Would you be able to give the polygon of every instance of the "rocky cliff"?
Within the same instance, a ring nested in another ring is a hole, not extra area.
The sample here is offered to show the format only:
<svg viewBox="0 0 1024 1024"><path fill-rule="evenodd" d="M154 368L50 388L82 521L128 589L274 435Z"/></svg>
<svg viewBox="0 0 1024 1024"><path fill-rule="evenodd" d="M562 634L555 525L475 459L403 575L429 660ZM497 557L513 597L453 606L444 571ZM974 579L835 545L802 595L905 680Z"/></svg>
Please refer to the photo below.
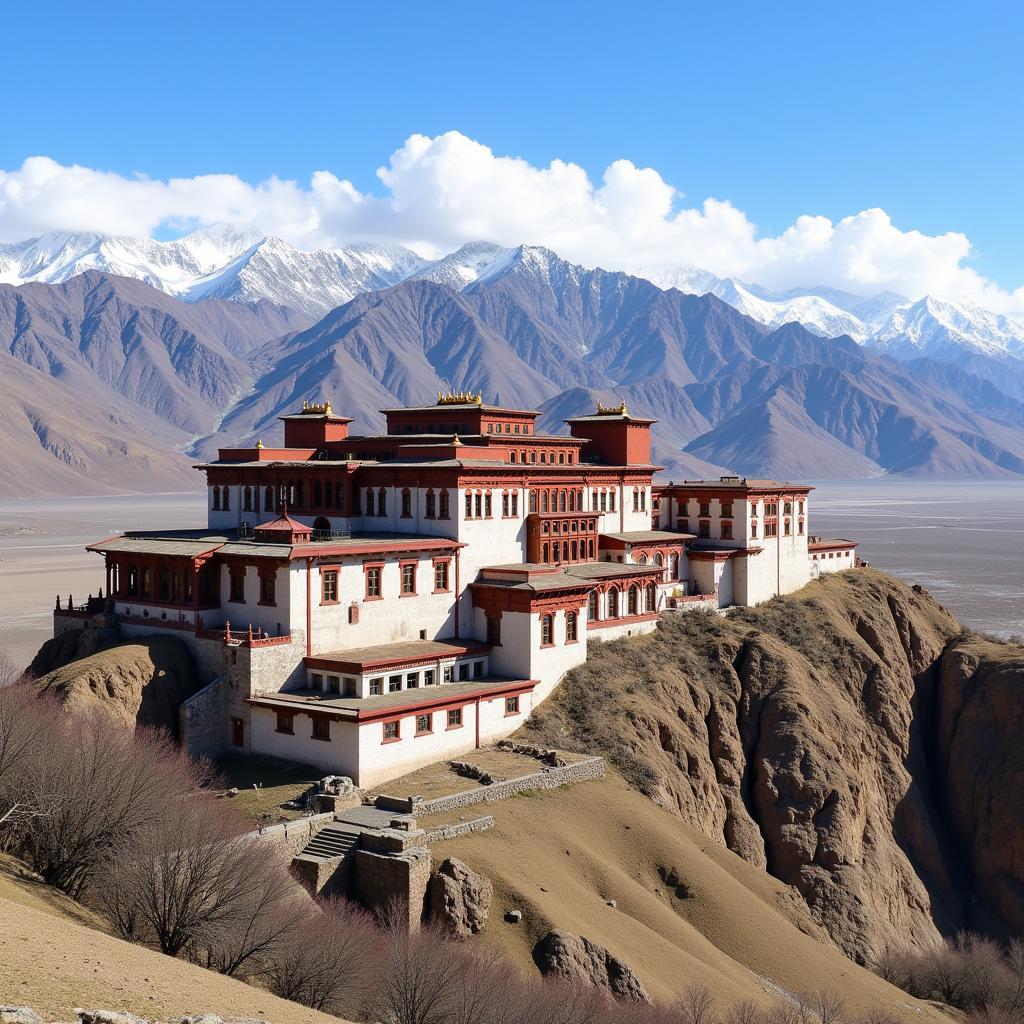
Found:
<svg viewBox="0 0 1024 1024"><path fill-rule="evenodd" d="M855 960L868 961L883 948L969 927L999 933L1024 927L1024 801L1019 800L1024 764L1019 738L1024 721L1024 647L968 635L927 592L872 570L857 570L814 582L798 594L722 618L699 614L674 617L649 637L616 642L571 674L526 730L549 742L605 752L631 783L695 827L796 889L836 944Z"/></svg>
<svg viewBox="0 0 1024 1024"><path fill-rule="evenodd" d="M103 711L130 727L161 727L175 736L179 731L179 705L202 686L192 656L178 638L170 637L141 637L131 642L97 646L90 638L94 630L65 633L44 645L32 665L39 688L56 695L71 713L95 710Z"/></svg>

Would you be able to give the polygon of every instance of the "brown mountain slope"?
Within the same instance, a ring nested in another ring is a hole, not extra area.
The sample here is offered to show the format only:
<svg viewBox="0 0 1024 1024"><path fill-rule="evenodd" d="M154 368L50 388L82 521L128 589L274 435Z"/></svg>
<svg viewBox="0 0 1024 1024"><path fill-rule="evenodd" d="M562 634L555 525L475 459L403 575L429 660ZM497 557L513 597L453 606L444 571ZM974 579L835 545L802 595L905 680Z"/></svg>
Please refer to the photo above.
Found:
<svg viewBox="0 0 1024 1024"><path fill-rule="evenodd" d="M0 861L0 998L5 1004L28 1005L47 1020L73 1021L75 1007L127 1010L148 1019L177 1020L191 1014L214 1013L220 1016L264 1020L279 1024L336 1024L340 1019L279 998L241 982L121 940L81 923L89 916L66 899L55 898L52 891L14 863L6 859Z"/></svg>
<svg viewBox="0 0 1024 1024"><path fill-rule="evenodd" d="M829 988L842 998L851 1016L880 1011L898 1020L939 1020L939 1015L930 1007L906 996L834 949L795 892L639 794L614 773L602 779L487 805L496 820L494 829L435 845L435 857L456 856L491 879L496 888L488 925L476 941L498 947L526 971L534 970L532 955L535 944L553 928L578 933L603 946L634 970L654 999L670 1002L694 982L708 985L722 1010L744 998L765 1002L783 994L815 993ZM502 920L507 909L523 911L523 920L514 926Z"/></svg>
<svg viewBox="0 0 1024 1024"><path fill-rule="evenodd" d="M956 621L927 595L873 570L857 570L814 582L798 594L723 618L693 615L666 621L655 635L612 644L571 674L525 730L553 743L605 750L633 783L690 824L797 889L840 948L858 960L868 960L884 947L969 927L1000 933L1024 924L1024 872L1020 852L1024 837L1024 804L1014 797L1022 772L1019 732L1024 716L1024 647L963 638Z"/></svg>

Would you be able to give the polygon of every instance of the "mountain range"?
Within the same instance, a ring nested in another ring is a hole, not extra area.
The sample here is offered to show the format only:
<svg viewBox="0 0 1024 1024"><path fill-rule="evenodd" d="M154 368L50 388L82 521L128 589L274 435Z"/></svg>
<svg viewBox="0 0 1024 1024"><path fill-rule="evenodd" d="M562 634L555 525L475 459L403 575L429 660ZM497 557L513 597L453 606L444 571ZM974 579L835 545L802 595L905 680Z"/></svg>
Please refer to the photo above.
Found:
<svg viewBox="0 0 1024 1024"><path fill-rule="evenodd" d="M543 248L474 243L433 262L396 247L358 246L304 253L278 240L219 228L170 243L63 234L0 249L0 345L6 399L0 413L0 490L9 493L88 493L116 489L167 489L197 483L189 462L213 454L217 446L278 437L277 416L305 400L330 399L365 431L382 427L382 407L426 401L445 388L482 390L488 400L541 410L543 429L561 430L564 417L592 409L595 401L625 400L633 413L657 418L654 453L669 475L692 477L729 471L794 478L859 477L882 474L988 477L1024 475L1024 359L1016 320L925 299L911 304L897 296L858 297L826 288L782 296L686 267L660 286L643 277L580 267Z"/></svg>

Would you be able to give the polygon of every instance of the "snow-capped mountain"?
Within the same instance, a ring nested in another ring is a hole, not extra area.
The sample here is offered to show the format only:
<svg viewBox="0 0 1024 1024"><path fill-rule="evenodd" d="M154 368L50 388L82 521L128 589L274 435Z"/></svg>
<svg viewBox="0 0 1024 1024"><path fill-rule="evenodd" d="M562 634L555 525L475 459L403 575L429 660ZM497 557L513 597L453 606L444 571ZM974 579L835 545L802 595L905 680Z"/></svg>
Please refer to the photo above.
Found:
<svg viewBox="0 0 1024 1024"><path fill-rule="evenodd" d="M514 250L505 248L489 242L473 242L442 258L428 263L410 275L413 280L429 280L460 291L477 280L481 274L499 264Z"/></svg>
<svg viewBox="0 0 1024 1024"><path fill-rule="evenodd" d="M198 231L177 240L164 242L147 239L89 233L52 233L20 243L0 245L0 283L17 285L30 282L59 284L91 269L141 280L169 294L180 295L186 292L197 280L222 268L258 243L262 236L257 232L237 230L229 227L215 227L207 230Z"/></svg>
<svg viewBox="0 0 1024 1024"><path fill-rule="evenodd" d="M266 299L319 317L361 293L389 287L404 279L424 265L425 261L406 248L359 245L330 250L303 251L274 236L261 239L226 265L195 281L181 296L190 302L209 297L246 301Z"/></svg>
<svg viewBox="0 0 1024 1024"><path fill-rule="evenodd" d="M228 226L216 226L170 241L81 233L54 233L20 243L0 245L0 283L62 283L88 270L97 270L140 280L189 302L212 297L248 302L265 299L318 318L362 293L387 288L409 279L431 281L462 292L511 273L542 280L552 292L575 287L586 270L539 246L506 247L480 240L436 260L425 260L404 247L356 244L341 248L303 251L280 239ZM821 286L775 292L753 283L719 277L696 266L638 273L659 287L697 295L710 293L772 330L795 321L821 337L835 338L844 335L902 361L925 356L974 372L1024 398L1024 317L998 315L976 306L925 297L915 302L890 292L866 296Z"/></svg>

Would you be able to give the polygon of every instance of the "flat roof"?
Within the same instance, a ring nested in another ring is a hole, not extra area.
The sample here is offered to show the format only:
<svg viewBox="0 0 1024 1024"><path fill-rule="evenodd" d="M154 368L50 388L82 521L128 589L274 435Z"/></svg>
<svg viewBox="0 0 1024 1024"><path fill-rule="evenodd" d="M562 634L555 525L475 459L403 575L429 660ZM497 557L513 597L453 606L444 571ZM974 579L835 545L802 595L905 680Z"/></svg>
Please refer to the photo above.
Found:
<svg viewBox="0 0 1024 1024"><path fill-rule="evenodd" d="M746 490L778 490L809 491L815 489L814 486L787 481L777 481L768 479L737 477L725 477L715 480L687 480L679 481L671 480L667 483L656 484L656 489L663 490L671 488L688 489L709 489L726 490L731 489Z"/></svg>
<svg viewBox="0 0 1024 1024"><path fill-rule="evenodd" d="M134 531L86 546L89 551L193 557L216 553L226 555L272 558L281 560L302 556L318 557L383 551L450 550L464 546L459 542L447 537L376 531L359 532L347 537L335 537L322 540L310 540L295 544L275 543L238 537L234 531L171 530L167 531Z"/></svg>
<svg viewBox="0 0 1024 1024"><path fill-rule="evenodd" d="M692 534L674 531L651 530L647 531L631 531L616 533L603 533L598 536L602 538L607 538L627 544L661 542L677 542L682 543L697 536Z"/></svg>
<svg viewBox="0 0 1024 1024"><path fill-rule="evenodd" d="M475 402L468 402L462 403L451 402L424 406L396 407L378 410L383 414L432 412L441 413L448 411L469 411L538 417L540 413L536 410L527 410L515 409Z"/></svg>
<svg viewBox="0 0 1024 1024"><path fill-rule="evenodd" d="M436 641L414 640L332 651L306 657L307 664L322 663L369 668L379 665L456 658L469 653L485 653L490 650L489 645L478 643L467 644L456 641Z"/></svg>
<svg viewBox="0 0 1024 1024"><path fill-rule="evenodd" d="M664 572L663 566L613 562L589 562L566 565L559 567L544 564L528 563L524 565L514 564L486 566L482 571L518 573L517 578L508 579L485 577L471 583L471 587L495 587L503 589L533 592L585 587L589 582L640 575L658 575Z"/></svg>
<svg viewBox="0 0 1024 1024"><path fill-rule="evenodd" d="M249 698L247 702L255 705L297 709L320 709L339 714L343 717L357 719L392 710L399 711L404 707L429 703L443 704L466 698L519 687L526 689L536 686L536 680L521 679L496 675L489 675L475 680L438 684L433 686L408 689L365 698L325 695L322 691L307 689L286 691Z"/></svg>
<svg viewBox="0 0 1024 1024"><path fill-rule="evenodd" d="M859 542L849 539L843 538L821 538L815 537L809 539L808 546L808 550L841 547L854 547L858 546Z"/></svg>

